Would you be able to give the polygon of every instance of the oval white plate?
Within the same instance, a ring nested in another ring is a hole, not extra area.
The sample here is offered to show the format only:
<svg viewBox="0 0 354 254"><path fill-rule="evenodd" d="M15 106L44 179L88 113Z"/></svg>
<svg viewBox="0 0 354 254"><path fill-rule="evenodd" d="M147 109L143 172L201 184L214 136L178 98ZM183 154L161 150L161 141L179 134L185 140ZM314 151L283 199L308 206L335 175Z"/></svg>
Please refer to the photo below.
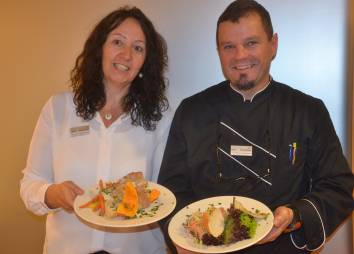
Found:
<svg viewBox="0 0 354 254"><path fill-rule="evenodd" d="M157 201L153 203L147 208L144 210L151 216L144 216L140 218L124 219L120 217L114 218L108 218L100 216L89 208L78 208L83 204L84 204L93 198L97 193L96 187L86 190L84 194L76 197L74 204L74 210L78 217L86 221L95 225L106 227L117 228L126 228L142 226L150 224L158 221L164 218L171 213L174 209L176 205L176 199L173 193L165 187L153 182L148 182L148 188L150 189L154 188L160 190L160 195ZM157 212L148 212L152 209L157 206L158 206Z"/></svg>
<svg viewBox="0 0 354 254"><path fill-rule="evenodd" d="M274 219L272 211L264 204L256 200L250 198L238 196L219 196L201 200L193 203L187 206L176 213L170 222L168 229L168 232L173 242L184 249L200 253L225 253L243 249L255 244L267 235L272 228ZM188 216L197 211L206 211L212 204L216 207L223 207L227 210L233 202L233 197L235 197L243 206L249 210L254 211L257 209L261 212L269 213L266 219L257 220L258 223L255 236L253 238L240 241L229 245L211 246L207 246L197 242L195 238L185 229L183 225L186 221Z"/></svg>

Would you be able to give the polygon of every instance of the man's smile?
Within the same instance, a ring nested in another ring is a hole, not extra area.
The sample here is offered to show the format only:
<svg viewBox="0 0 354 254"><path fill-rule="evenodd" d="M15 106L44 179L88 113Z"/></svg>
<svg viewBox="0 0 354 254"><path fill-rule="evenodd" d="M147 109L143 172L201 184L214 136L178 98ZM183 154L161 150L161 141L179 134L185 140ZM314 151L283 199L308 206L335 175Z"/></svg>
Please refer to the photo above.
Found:
<svg viewBox="0 0 354 254"><path fill-rule="evenodd" d="M244 64L242 65L237 65L232 67L232 69L237 70L245 70L253 68L255 65L256 64Z"/></svg>

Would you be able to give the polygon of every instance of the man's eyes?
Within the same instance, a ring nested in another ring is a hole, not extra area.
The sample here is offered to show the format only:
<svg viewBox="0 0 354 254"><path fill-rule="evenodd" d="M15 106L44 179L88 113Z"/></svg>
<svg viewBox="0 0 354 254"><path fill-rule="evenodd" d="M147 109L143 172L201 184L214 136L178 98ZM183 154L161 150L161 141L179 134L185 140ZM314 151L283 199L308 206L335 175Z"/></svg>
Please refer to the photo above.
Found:
<svg viewBox="0 0 354 254"><path fill-rule="evenodd" d="M258 44L258 41L250 41L246 43L246 46L249 47L253 47Z"/></svg>
<svg viewBox="0 0 354 254"><path fill-rule="evenodd" d="M223 46L223 50L224 48L226 50L235 48L234 45L230 44L227 44Z"/></svg>

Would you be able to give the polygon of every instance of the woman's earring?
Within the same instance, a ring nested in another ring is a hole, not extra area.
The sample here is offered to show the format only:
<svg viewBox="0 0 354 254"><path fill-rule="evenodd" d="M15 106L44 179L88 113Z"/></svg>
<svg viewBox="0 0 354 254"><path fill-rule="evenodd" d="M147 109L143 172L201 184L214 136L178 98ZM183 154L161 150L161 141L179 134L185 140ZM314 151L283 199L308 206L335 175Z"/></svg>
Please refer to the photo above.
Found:
<svg viewBox="0 0 354 254"><path fill-rule="evenodd" d="M139 78L143 78L143 73L140 72L138 75Z"/></svg>

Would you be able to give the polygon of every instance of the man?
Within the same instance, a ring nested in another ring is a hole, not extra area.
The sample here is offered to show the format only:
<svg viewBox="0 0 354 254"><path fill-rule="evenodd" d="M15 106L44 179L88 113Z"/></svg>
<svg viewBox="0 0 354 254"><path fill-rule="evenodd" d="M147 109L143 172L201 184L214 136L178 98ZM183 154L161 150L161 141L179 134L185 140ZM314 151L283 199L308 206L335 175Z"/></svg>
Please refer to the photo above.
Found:
<svg viewBox="0 0 354 254"><path fill-rule="evenodd" d="M211 196L233 195L246 196L263 202L274 211L274 225L270 233L258 244L236 253L261 254L308 253L321 247L326 239L349 214L353 208L352 192L354 183L354 177L343 155L341 147L328 113L322 101L273 80L269 73L271 62L276 55L278 40L273 31L270 15L265 8L253 0L237 0L230 4L220 17L217 24L217 46L223 72L226 80L182 101L175 114L165 152L158 181L173 191L178 199L176 212L188 204ZM167 219L160 223L165 233L166 240L170 241L166 232L169 220ZM176 246L179 253L193 253Z"/></svg>

